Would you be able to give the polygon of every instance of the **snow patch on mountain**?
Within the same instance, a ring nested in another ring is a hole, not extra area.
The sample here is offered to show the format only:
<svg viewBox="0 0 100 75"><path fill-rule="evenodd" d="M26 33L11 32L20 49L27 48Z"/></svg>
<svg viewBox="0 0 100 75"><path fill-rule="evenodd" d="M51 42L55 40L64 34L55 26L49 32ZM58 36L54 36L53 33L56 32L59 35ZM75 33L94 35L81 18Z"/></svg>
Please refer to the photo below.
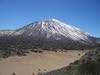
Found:
<svg viewBox="0 0 100 75"><path fill-rule="evenodd" d="M10 30L0 30L0 36L7 35L7 36L14 35L12 34L16 31Z"/></svg>

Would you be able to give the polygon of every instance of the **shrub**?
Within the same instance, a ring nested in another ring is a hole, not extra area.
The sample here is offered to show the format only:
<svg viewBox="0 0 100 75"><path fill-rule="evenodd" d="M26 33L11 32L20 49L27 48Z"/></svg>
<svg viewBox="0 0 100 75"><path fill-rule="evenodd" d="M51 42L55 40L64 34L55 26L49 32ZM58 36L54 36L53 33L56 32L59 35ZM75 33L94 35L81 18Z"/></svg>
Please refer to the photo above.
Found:
<svg viewBox="0 0 100 75"><path fill-rule="evenodd" d="M97 75L98 74L99 75L100 73L100 62L96 61L87 61L86 63L82 64L79 65L78 69L81 74L85 74L84 73L88 74Z"/></svg>

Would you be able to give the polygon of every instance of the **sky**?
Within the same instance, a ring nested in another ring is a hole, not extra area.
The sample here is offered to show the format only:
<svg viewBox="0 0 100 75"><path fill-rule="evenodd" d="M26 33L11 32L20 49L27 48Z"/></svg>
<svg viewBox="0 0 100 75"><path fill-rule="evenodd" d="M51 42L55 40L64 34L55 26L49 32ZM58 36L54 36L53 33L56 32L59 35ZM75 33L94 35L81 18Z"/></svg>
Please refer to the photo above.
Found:
<svg viewBox="0 0 100 75"><path fill-rule="evenodd" d="M100 0L0 0L0 30L12 29L11 30L17 29L33 22L42 20L54 18L65 23L66 24L68 24L81 29L81 30L85 31L94 36L99 37L100 37Z"/></svg>

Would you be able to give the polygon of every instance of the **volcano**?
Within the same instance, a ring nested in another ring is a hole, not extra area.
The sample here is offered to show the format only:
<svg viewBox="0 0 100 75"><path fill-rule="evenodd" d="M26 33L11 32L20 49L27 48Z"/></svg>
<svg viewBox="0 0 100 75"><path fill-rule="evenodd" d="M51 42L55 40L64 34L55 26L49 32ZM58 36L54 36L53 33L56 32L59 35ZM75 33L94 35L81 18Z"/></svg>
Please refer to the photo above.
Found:
<svg viewBox="0 0 100 75"><path fill-rule="evenodd" d="M10 30L4 30L0 31L0 46L15 47L37 48L59 48L70 49L74 49L85 48L95 46L97 44L96 39L97 38L89 34L88 33L81 30L80 29L67 24L65 24L55 19L49 19L47 20L46 20L35 22L23 27L12 31Z"/></svg>

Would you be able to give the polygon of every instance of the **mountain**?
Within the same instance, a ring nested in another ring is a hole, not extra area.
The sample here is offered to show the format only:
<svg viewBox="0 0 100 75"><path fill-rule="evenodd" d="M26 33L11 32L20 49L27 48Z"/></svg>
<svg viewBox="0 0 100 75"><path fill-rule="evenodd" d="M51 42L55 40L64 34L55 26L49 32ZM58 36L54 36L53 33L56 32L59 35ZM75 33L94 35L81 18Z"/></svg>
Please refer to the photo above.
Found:
<svg viewBox="0 0 100 75"><path fill-rule="evenodd" d="M10 45L18 46L22 46L22 45L26 47L26 46L31 47L37 47L37 46L41 48L41 47L46 48L63 48L68 49L72 48L74 49L77 45L77 48L75 49L82 47L83 49L86 45L88 47L96 45L97 41L96 43L96 38L88 34L88 33L81 30L75 27L73 27L69 25L63 23L55 19L47 19L49 20L38 21L40 22L35 22L33 23L18 29L11 31L10 30L0 31L0 41L3 41L0 43L2 47L2 43L4 45L10 46L8 45L12 46ZM10 44L7 44L8 42ZM11 42L12 40L12 44Z"/></svg>
<svg viewBox="0 0 100 75"><path fill-rule="evenodd" d="M99 44L100 44L100 37L99 39L98 37L96 42Z"/></svg>
<svg viewBox="0 0 100 75"><path fill-rule="evenodd" d="M0 30L0 36L13 35L11 34L15 31L11 30Z"/></svg>
<svg viewBox="0 0 100 75"><path fill-rule="evenodd" d="M37 38L40 37L41 39L41 37L45 38L49 39L47 38L52 38L58 40L63 38L61 37L69 38L73 40L80 40L89 41L90 43L90 41L89 37L93 37L91 36L87 33L82 31L79 29L63 23L55 19L48 19L50 20L39 21L41 22L36 22L24 27L17 30L16 29L16 34L19 35L24 35L28 36L37 37Z"/></svg>

